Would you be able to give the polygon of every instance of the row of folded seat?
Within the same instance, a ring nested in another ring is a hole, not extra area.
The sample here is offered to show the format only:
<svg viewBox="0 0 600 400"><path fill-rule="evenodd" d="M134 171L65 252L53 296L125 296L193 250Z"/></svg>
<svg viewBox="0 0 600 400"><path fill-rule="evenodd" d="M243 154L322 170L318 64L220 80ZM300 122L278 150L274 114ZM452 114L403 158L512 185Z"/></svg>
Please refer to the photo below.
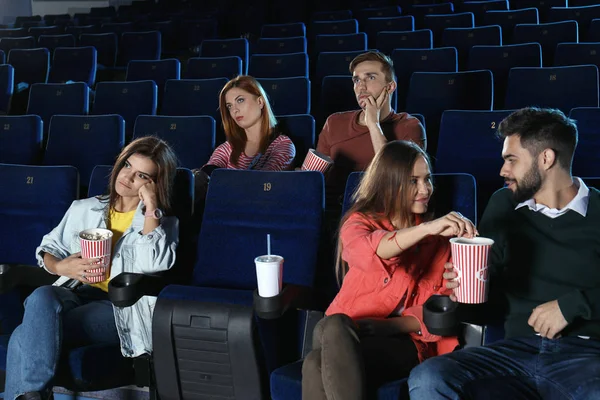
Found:
<svg viewBox="0 0 600 400"><path fill-rule="evenodd" d="M111 164L125 144L125 121L118 115L81 116L56 115L51 118L46 142L43 140L42 119L36 115L0 117L0 163L20 164L69 165L77 167L83 182L87 182L94 166L100 164ZM498 124L513 111L469 111L449 110L442 113L437 153L432 153L435 171L442 173L471 173L479 183L478 202L483 208L491 195L503 182L499 174L502 163L500 155L502 145L495 135ZM207 162L217 143L215 121L210 116L162 116L140 115L136 120L133 132L133 138L154 134L170 143L178 155L180 166L191 169L200 167ZM600 150L600 138L597 127L600 122L600 108L575 108L570 111L569 116L577 121L579 130L579 143L574 160L573 173L578 176L600 175L596 156ZM315 146L315 119L309 115L277 116L282 131L290 137L296 146L296 158L294 166L299 166L309 149Z"/></svg>
<svg viewBox="0 0 600 400"><path fill-rule="evenodd" d="M452 73L419 72L412 74L406 106L407 111L423 115L425 120L430 154L436 154L441 116L445 110L493 110L493 74L488 70ZM578 107L599 107L598 70L594 65L548 68L513 68L510 72L504 108L513 109L534 105L558 108L567 113ZM97 85L92 113L96 115L119 114L125 119L126 142L132 137L135 120L139 115L155 115L157 110L157 87L153 81L136 81L132 82L102 82ZM218 110L218 93L227 80L223 78L210 80L168 80L161 114L168 113L190 115L210 115L220 125ZM31 89L27 113L41 116L46 132L51 116L59 114L86 115L89 111L89 88L83 83L68 84L34 84ZM310 114L310 81L305 78L259 79L270 98L276 115ZM351 82L347 77L325 77L325 82L322 108L329 113L355 108ZM2 66L0 70L11 70L10 66ZM217 138L218 143L223 141L223 136ZM340 84L328 86L328 82Z"/></svg>

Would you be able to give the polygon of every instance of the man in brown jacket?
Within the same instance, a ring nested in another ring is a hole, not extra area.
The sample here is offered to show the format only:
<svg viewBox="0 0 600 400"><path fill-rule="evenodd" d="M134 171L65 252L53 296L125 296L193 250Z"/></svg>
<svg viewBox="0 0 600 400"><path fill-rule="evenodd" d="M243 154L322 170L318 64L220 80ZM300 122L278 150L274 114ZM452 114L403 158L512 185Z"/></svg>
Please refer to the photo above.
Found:
<svg viewBox="0 0 600 400"><path fill-rule="evenodd" d="M329 116L319 136L317 151L332 158L334 163L326 178L326 192L328 208L340 209L347 178L352 171L363 171L373 158L376 152L386 143L391 140L409 140L426 149L426 137L424 129L418 119L406 113L396 113L391 107L391 96L396 88L395 75L391 59L382 53L370 51L357 56L352 60L349 67L352 77L355 94L360 110L336 113Z"/></svg>

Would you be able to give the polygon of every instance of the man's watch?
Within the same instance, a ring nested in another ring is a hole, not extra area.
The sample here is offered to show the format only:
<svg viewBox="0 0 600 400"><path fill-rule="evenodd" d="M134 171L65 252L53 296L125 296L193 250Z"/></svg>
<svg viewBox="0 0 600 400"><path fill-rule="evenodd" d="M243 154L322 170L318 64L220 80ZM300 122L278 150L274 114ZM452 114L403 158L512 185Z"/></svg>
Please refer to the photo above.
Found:
<svg viewBox="0 0 600 400"><path fill-rule="evenodd" d="M155 209L151 211L149 211L147 210L144 215L147 218L161 219L164 215L163 211L158 208Z"/></svg>

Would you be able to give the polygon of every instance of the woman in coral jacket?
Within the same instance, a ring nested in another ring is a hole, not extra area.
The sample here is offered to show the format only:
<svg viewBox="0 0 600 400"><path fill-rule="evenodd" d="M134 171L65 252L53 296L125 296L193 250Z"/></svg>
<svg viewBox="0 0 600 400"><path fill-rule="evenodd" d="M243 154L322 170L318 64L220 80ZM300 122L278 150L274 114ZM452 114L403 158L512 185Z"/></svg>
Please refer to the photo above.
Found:
<svg viewBox="0 0 600 400"><path fill-rule="evenodd" d="M434 191L428 155L414 143L403 141L394 141L386 144L376 156L366 171L354 197L354 204L341 221L336 272L342 283L340 291L326 312L326 317L316 326L313 336L313 349L303 363L303 400L342 399L347 400L373 398L380 384L408 376L411 369L426 358L453 351L458 345L457 337L441 337L429 333L423 322L422 307L426 300L433 294L449 294L442 279L445 265L451 258L449 236L473 237L477 233L473 223L455 211L437 219L432 219L428 204Z"/></svg>

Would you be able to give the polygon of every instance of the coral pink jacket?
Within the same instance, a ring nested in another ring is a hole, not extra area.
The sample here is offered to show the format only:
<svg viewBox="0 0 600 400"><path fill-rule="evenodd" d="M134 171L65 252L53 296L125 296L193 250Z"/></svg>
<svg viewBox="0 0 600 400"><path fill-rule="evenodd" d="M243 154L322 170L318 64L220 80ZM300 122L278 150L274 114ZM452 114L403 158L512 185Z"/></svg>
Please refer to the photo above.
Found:
<svg viewBox="0 0 600 400"><path fill-rule="evenodd" d="M367 318L386 318L400 306L404 307L401 316L414 316L421 324L421 334L411 332L410 336L418 349L420 362L429 357L453 351L459 343L456 337L442 337L429 333L423 321L423 305L430 296L436 294L450 294L450 290L446 289L443 275L445 263L451 260L449 240L441 236L429 236L397 256L388 260L381 259L376 253L379 243L385 235L394 229L390 222L376 222L359 213L353 213L341 228L342 257L348 264L349 270L344 279L341 289L326 312L327 315L345 313L355 320Z"/></svg>

